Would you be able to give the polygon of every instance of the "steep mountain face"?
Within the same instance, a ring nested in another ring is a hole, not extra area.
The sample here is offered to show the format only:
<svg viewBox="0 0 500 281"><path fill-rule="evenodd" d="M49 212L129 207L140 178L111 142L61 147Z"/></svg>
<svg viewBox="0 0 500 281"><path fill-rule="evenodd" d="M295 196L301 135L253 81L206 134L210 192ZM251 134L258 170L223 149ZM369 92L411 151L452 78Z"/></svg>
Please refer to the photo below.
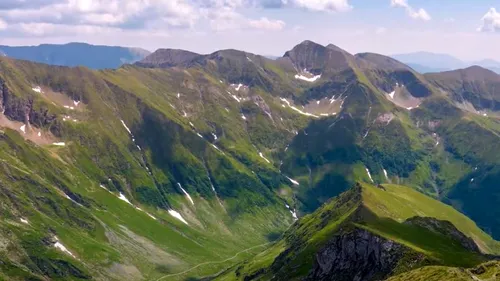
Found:
<svg viewBox="0 0 500 281"><path fill-rule="evenodd" d="M6 218L2 223L2 238L10 255L2 256L3 274L7 280L29 276L33 278L70 279L87 278L149 280L185 270L207 260L222 261L245 249L266 243L293 221L292 211L284 207L286 201L292 207L291 182L271 163L275 147L284 145L293 135L287 128L302 123L301 118L283 110L277 105L265 106L271 98L263 93L254 96L249 88L238 90L199 70L155 70L128 66L120 69L96 72L81 68L54 67L2 58L0 65L2 84L2 123L1 152L3 161L2 210ZM222 269L227 263L215 263L190 273L196 276L207 275Z"/></svg>
<svg viewBox="0 0 500 281"><path fill-rule="evenodd" d="M429 268L433 265L457 266L473 267L489 258L482 254L477 244L486 245L496 253L500 245L483 232L471 221L450 207L406 187L390 185L376 186L359 184L312 213L302 218L288 230L276 244L255 258L234 267L216 278L216 280L381 280L411 271L417 268ZM483 237L473 241L470 237ZM431 217L420 217L427 215Z"/></svg>
<svg viewBox="0 0 500 281"><path fill-rule="evenodd" d="M426 78L443 91L450 95L452 99L456 101L465 108L474 112L485 111L498 111L500 108L499 102L500 98L500 75L486 69L475 66L464 69L440 73L426 74Z"/></svg>
<svg viewBox="0 0 500 281"><path fill-rule="evenodd" d="M325 73L325 75L337 73L345 70L350 67L350 61L353 59L352 55L333 45L330 45L326 47L310 41L305 41L284 54L283 59L289 59L294 65L298 71L305 69L311 73L316 75Z"/></svg>
<svg viewBox="0 0 500 281"><path fill-rule="evenodd" d="M0 54L11 58L25 60L53 65L74 67L79 66L85 66L92 69L96 69L117 68L124 64L133 63L140 60L150 54L148 51L138 48L132 48L108 46L99 46L82 43L70 43L62 45L46 44L35 46L21 46L17 47L5 46L0 46Z"/></svg>

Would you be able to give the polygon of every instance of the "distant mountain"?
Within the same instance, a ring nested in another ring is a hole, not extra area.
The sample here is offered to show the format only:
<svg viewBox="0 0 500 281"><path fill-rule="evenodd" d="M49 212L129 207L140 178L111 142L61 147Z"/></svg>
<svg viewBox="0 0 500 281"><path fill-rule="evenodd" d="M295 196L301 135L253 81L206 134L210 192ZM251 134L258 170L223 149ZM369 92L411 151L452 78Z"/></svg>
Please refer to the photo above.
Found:
<svg viewBox="0 0 500 281"><path fill-rule="evenodd" d="M44 44L37 46L20 46L16 47L6 46L0 46L0 55L18 59L25 60L53 65L74 67L77 66L85 66L92 69L96 69L117 68L124 64L139 61L151 53L146 50L138 48L132 48L113 46L100 46L83 43L70 43L65 45Z"/></svg>
<svg viewBox="0 0 500 281"><path fill-rule="evenodd" d="M425 52L417 52L413 53L393 55L392 57L408 65L418 72L422 73L439 72L465 68L476 65L489 69L497 73L500 73L500 62L491 59L487 59L478 61L463 61L450 55Z"/></svg>
<svg viewBox="0 0 500 281"><path fill-rule="evenodd" d="M168 49L159 49L136 63L136 65L143 67L170 67L178 65L187 63L202 55L184 50Z"/></svg>

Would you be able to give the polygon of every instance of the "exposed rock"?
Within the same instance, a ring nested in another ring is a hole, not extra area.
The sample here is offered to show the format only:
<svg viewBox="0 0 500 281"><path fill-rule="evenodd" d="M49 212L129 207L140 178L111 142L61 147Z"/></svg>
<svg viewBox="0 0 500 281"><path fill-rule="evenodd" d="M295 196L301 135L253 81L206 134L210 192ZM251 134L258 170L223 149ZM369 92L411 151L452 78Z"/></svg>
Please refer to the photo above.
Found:
<svg viewBox="0 0 500 281"><path fill-rule="evenodd" d="M268 105L262 97L258 95L254 96L253 95L252 99L257 106L268 116L273 120L270 107Z"/></svg>
<svg viewBox="0 0 500 281"><path fill-rule="evenodd" d="M12 93L4 81L0 78L0 112L2 112L11 120L22 122L28 125L30 124L34 124L39 127L45 127L52 123L56 120L57 116L54 114L49 113L48 109L42 107L38 108L35 108L33 98L24 99L17 96ZM55 126L51 131L58 131Z"/></svg>
<svg viewBox="0 0 500 281"><path fill-rule="evenodd" d="M310 281L317 280L352 281L382 280L389 276L410 249L393 241L383 238L363 229L355 228L353 231L336 236L322 249L316 255L316 259L313 268L309 274L305 279ZM416 264L424 258L422 255L418 254L411 262Z"/></svg>

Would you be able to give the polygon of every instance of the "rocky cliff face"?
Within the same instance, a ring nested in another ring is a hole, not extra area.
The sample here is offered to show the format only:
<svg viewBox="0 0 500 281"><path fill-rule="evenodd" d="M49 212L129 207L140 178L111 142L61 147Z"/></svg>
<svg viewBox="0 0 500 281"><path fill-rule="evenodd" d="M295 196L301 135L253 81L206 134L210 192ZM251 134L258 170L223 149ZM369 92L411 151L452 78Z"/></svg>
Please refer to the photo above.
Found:
<svg viewBox="0 0 500 281"><path fill-rule="evenodd" d="M57 116L54 114L49 113L48 109L43 107L35 108L34 104L34 100L30 98L24 99L17 96L12 93L5 82L0 78L0 112L2 113L11 120L22 122L26 124L34 124L38 127L44 127L52 123L56 120ZM58 130L56 127L51 128L53 132Z"/></svg>
<svg viewBox="0 0 500 281"><path fill-rule="evenodd" d="M316 259L313 268L309 274L305 279L309 281L318 280L355 281L382 280L391 274L406 254L410 249L400 244L373 234L363 229L357 228L350 232L336 236L322 249L316 255ZM421 255L416 255L410 262L416 264L425 258Z"/></svg>

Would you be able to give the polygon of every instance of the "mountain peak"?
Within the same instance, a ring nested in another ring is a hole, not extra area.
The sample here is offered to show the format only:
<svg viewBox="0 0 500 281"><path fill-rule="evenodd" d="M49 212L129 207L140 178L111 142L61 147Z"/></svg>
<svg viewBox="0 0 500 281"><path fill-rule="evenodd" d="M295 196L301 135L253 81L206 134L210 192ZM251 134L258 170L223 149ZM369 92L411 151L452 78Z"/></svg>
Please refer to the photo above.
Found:
<svg viewBox="0 0 500 281"><path fill-rule="evenodd" d="M196 53L184 50L176 49L158 49L158 50L146 57L142 60L136 63L136 65L144 67L161 67L163 68L176 66L185 64L190 62L201 55Z"/></svg>
<svg viewBox="0 0 500 281"><path fill-rule="evenodd" d="M340 71L350 67L349 60L352 59L352 55L341 49L331 44L327 47L311 41L307 40L295 46L292 50L286 52L283 57L291 60L295 67L299 70L305 69L315 74L334 72Z"/></svg>

